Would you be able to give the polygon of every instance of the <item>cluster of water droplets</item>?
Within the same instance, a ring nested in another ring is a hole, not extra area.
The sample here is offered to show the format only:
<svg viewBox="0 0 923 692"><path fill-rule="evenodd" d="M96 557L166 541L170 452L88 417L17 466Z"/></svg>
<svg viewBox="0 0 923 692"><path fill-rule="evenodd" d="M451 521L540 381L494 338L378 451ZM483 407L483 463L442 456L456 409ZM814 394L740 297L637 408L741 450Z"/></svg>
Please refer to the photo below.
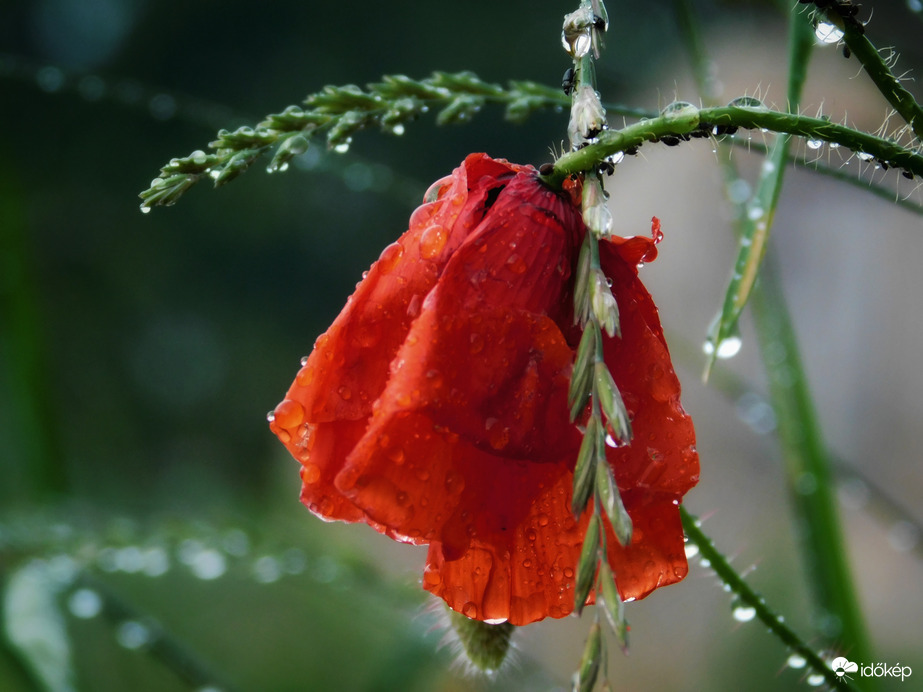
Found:
<svg viewBox="0 0 923 692"><path fill-rule="evenodd" d="M123 615L120 608L111 609L107 604L107 596L102 587L80 575L95 572L103 574L126 574L156 579L179 570L198 580L213 581L230 574L262 584L273 584L287 577L306 576L315 582L345 588L347 573L343 564L330 555L319 555L310 559L301 548L291 547L274 550L257 549L250 535L239 527L222 531L206 528L194 535L178 539L160 537L138 540L137 533L131 521L114 522L107 532L113 536L112 542L100 543L98 534L81 534L71 526L56 523L24 521L16 524L0 523L0 549L33 552L41 549L47 556L33 559L34 569L55 585L54 590L66 593L64 603L69 614L79 620L89 620L106 613L122 618L116 622L114 636L119 645L130 650L143 649L160 636L156 622L137 615Z"/></svg>

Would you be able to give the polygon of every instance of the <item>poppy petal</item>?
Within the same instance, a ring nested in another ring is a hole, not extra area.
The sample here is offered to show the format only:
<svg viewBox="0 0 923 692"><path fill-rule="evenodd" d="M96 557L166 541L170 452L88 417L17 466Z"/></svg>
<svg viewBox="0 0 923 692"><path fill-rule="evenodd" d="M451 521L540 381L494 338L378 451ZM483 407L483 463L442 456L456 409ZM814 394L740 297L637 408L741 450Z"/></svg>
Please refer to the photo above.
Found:
<svg viewBox="0 0 923 692"><path fill-rule="evenodd" d="M459 553L458 546L439 542L431 543L423 580L424 587L447 602L450 607L470 617L495 622L506 620L515 625L525 625L548 616L563 617L572 611L574 578L586 524L585 520L578 525L570 512L571 472L561 473L562 465L534 464L484 456L480 465L472 470L471 477L484 479L479 486L467 487L453 517L467 520L461 523L466 534L470 534L467 547ZM452 531L444 530L443 535L451 537Z"/></svg>
<svg viewBox="0 0 923 692"><path fill-rule="evenodd" d="M680 497L698 482L699 467L693 423L682 407L680 401L680 384L672 365L661 327L657 310L650 295L638 277L636 265L625 262L615 247L600 245L601 268L612 282L612 291L618 303L622 337L604 338L604 356L618 387L631 420L635 436L629 446L608 449L607 456L613 468L618 486L624 491L641 488Z"/></svg>
<svg viewBox="0 0 923 692"><path fill-rule="evenodd" d="M613 566L619 591L623 600L638 600L647 596L656 588L677 582L684 578L688 570L683 532L679 511L679 499L665 494L651 496L643 491L630 491L622 496L633 522L632 543L627 548L620 545L610 528L607 542L609 563Z"/></svg>

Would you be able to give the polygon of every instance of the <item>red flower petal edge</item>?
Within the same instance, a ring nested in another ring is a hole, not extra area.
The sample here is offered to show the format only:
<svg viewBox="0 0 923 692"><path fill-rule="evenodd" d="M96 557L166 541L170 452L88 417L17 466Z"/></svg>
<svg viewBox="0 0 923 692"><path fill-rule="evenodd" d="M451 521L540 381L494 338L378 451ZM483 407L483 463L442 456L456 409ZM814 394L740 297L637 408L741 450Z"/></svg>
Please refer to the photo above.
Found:
<svg viewBox="0 0 923 692"><path fill-rule="evenodd" d="M562 617L572 612L575 573L588 515L575 520L570 510L573 471L582 434L570 421L566 395L580 332L573 324L573 272L586 229L572 197L544 187L534 169L472 153L452 175L435 183L411 218L408 232L382 252L328 331L319 338L269 425L302 466L302 501L323 520L361 521L399 541L430 545L422 585L470 618L523 625L547 617ZM604 355L631 417L634 437L630 445L608 449L608 457L634 528L632 543L623 548L609 531L609 558L623 599L641 599L655 588L681 580L687 571L678 507L681 497L697 482L699 470L692 422L680 405L680 391L653 301L638 277L638 264L656 258L657 226L654 239L633 237L600 244L600 261L619 306L622 338L605 338Z"/></svg>

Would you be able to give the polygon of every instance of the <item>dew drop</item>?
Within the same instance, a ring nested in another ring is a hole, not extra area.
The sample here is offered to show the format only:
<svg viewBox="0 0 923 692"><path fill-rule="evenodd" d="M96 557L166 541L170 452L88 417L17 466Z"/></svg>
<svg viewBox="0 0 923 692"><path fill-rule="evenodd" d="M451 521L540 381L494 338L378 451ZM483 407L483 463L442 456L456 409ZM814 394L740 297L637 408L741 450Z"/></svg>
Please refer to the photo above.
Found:
<svg viewBox="0 0 923 692"><path fill-rule="evenodd" d="M792 653L786 661L786 665L791 668L795 669L799 669L804 668L807 662L805 658L797 653Z"/></svg>
<svg viewBox="0 0 923 692"><path fill-rule="evenodd" d="M756 609L751 606L740 605L733 607L732 616L737 622L748 622L754 619L756 615Z"/></svg>
<svg viewBox="0 0 923 692"><path fill-rule="evenodd" d="M227 564L226 559L223 554L214 549L209 548L201 551L189 562L189 567L194 577L208 581L216 579L224 575L227 569Z"/></svg>
<svg viewBox="0 0 923 692"><path fill-rule="evenodd" d="M221 544L224 551L230 555L236 557L243 557L249 552L250 546L250 539L243 530L234 528L227 531L222 540Z"/></svg>
<svg viewBox="0 0 923 692"><path fill-rule="evenodd" d="M470 602L465 603L462 609L462 614L474 620L477 616L477 607L474 603L469 601Z"/></svg>
<svg viewBox="0 0 923 692"><path fill-rule="evenodd" d="M584 57L589 51L592 44L591 31L588 27L585 31L570 35L566 32L562 32L561 38L564 49L573 57L578 59Z"/></svg>
<svg viewBox="0 0 923 692"><path fill-rule="evenodd" d="M766 108L760 100L749 96L744 96L733 99L728 105L730 107L735 108L758 109L765 110Z"/></svg>
<svg viewBox="0 0 923 692"><path fill-rule="evenodd" d="M290 429L297 427L303 422L304 416L304 408L299 402L289 399L285 399L277 405L273 412L267 418L270 422L274 422L283 428Z"/></svg>
<svg viewBox="0 0 923 692"><path fill-rule="evenodd" d="M519 275L523 274L527 271L527 266L524 260L516 254L512 254L507 260L507 264L513 273Z"/></svg>
<svg viewBox="0 0 923 692"><path fill-rule="evenodd" d="M723 340L719 345L717 349L716 357L720 359L728 359L736 355L740 350L742 346L742 341L740 337L733 335ZM715 351L714 343L709 339L703 346L703 350L706 355L712 355Z"/></svg>
<svg viewBox="0 0 923 692"><path fill-rule="evenodd" d="M405 126L399 123L392 127L390 131L393 135L400 136L405 133Z"/></svg>
<svg viewBox="0 0 923 692"><path fill-rule="evenodd" d="M123 647L130 650L137 650L149 643L151 636L149 628L138 621L130 620L121 623L118 627L115 634L118 644Z"/></svg>
<svg viewBox="0 0 923 692"><path fill-rule="evenodd" d="M307 486L317 482L321 476L321 470L316 464L308 463L303 468L301 476L302 480Z"/></svg>
<svg viewBox="0 0 923 692"><path fill-rule="evenodd" d="M151 209L151 207L146 205L146 203L141 203L140 208L141 213L146 214L150 213Z"/></svg>
<svg viewBox="0 0 923 692"><path fill-rule="evenodd" d="M862 161L868 161L872 159L873 155L866 152L861 151L856 153L856 156Z"/></svg>
<svg viewBox="0 0 923 692"><path fill-rule="evenodd" d="M382 252L377 263L377 265L383 273L391 272L397 264L403 255L403 246L398 242L394 242L386 247Z"/></svg>
<svg viewBox="0 0 923 692"><path fill-rule="evenodd" d="M547 514L539 514L537 518L537 522L540 527L544 527L549 524L550 520Z"/></svg>
<svg viewBox="0 0 923 692"><path fill-rule="evenodd" d="M747 211L747 216L751 221L755 221L761 218L765 214L764 209L760 206L756 204L748 206Z"/></svg>
<svg viewBox="0 0 923 692"><path fill-rule="evenodd" d="M259 583L267 584L277 582L283 574L278 560L271 556L265 555L258 558L253 564L252 571L254 579Z"/></svg>
<svg viewBox="0 0 923 692"><path fill-rule="evenodd" d="M818 42L824 44L833 44L837 43L842 39L844 32L835 25L827 22L818 22L815 28L815 36Z"/></svg>
<svg viewBox="0 0 923 692"><path fill-rule="evenodd" d="M699 548L696 544L690 543L686 543L684 547L684 551L687 559L691 559L699 554Z"/></svg>
<svg viewBox="0 0 923 692"><path fill-rule="evenodd" d="M338 144L333 147L333 150L337 153L344 154L348 152L351 144L351 138L345 141Z"/></svg>
<svg viewBox="0 0 923 692"><path fill-rule="evenodd" d="M441 253L447 241L448 234L443 226L439 225L432 225L425 229L420 236L420 255L425 259L434 259Z"/></svg>
<svg viewBox="0 0 923 692"><path fill-rule="evenodd" d="M140 571L145 575L151 577L157 577L162 576L168 572L170 568L169 556L164 548L157 546L146 549L142 554L142 566Z"/></svg>
<svg viewBox="0 0 923 692"><path fill-rule="evenodd" d="M823 684L825 680L825 678L822 674L818 673L814 673L805 678L808 685L813 687L817 687Z"/></svg>
<svg viewBox="0 0 923 692"><path fill-rule="evenodd" d="M102 600L100 596L96 591L86 588L82 588L73 592L68 600L68 608L73 616L82 619L90 619L97 616L102 611Z"/></svg>
<svg viewBox="0 0 923 692"><path fill-rule="evenodd" d="M812 150L816 150L820 149L823 145L823 140L807 140L806 144L807 148Z"/></svg>

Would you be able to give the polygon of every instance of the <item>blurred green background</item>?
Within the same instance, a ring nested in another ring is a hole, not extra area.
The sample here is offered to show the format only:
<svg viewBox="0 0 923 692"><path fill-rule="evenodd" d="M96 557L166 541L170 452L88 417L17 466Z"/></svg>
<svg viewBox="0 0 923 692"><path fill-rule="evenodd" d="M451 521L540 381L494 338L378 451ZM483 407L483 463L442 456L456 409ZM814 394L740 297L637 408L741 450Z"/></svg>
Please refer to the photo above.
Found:
<svg viewBox="0 0 923 692"><path fill-rule="evenodd" d="M530 79L556 85L569 64L558 38L562 17L576 2L359 3L103 0L41 0L0 4L0 575L10 593L41 599L42 591L12 577L26 575L60 607L80 690L207 690L208 679L176 674L189 657L224 690L555 690L568 688L588 625L584 618L538 624L521 633L516 664L493 680L471 679L450 666L452 652L439 646L438 614L418 587L425 552L392 543L366 528L323 524L299 505L297 469L264 423L316 338L336 315L362 272L399 233L430 182L448 173L472 150L538 165L565 139L566 113L543 113L516 127L488 108L468 126L441 129L425 118L398 137L363 132L345 156L314 147L287 174L265 175L261 166L217 192L198 185L174 208L139 214L137 196L169 158L205 148L218 128L252 124L328 84L367 83L387 74L470 69L486 80ZM847 465L841 488L847 543L879 661L912 665L923 677L923 598L919 527L921 499L919 421L922 416L921 216L808 171L790 173L776 220L775 243L829 445ZM698 432L703 479L686 503L742 571L760 565L750 579L799 631L810 634L806 595L758 354L745 322L743 351L703 387L700 345L722 293L734 252L715 156L707 140L668 150L652 146L619 167L609 186L619 233L646 234L653 214L664 222L661 258L642 272L658 303ZM632 655L610 654L610 675L618 689L781 690L799 686L800 671L786 668L784 648L753 623L737 623L714 576L694 563L686 581L631 607ZM598 77L603 99L656 110L677 97L698 101L668 2L608 3L612 23ZM767 103L781 103L785 79L784 22L769 3L696 3L725 100L758 92ZM888 113L855 64L827 46L816 50L804 105L874 131ZM901 70L923 68L922 24L911 3L877 3L869 32L876 44L897 46ZM35 676L5 649L0 654L0 690L35 690ZM867 168L865 174L920 202L919 183ZM752 180L760 159L741 150L740 165ZM722 376L733 375L743 387L722 393ZM883 504L865 477L894 501ZM95 618L93 595L106 596Z"/></svg>

